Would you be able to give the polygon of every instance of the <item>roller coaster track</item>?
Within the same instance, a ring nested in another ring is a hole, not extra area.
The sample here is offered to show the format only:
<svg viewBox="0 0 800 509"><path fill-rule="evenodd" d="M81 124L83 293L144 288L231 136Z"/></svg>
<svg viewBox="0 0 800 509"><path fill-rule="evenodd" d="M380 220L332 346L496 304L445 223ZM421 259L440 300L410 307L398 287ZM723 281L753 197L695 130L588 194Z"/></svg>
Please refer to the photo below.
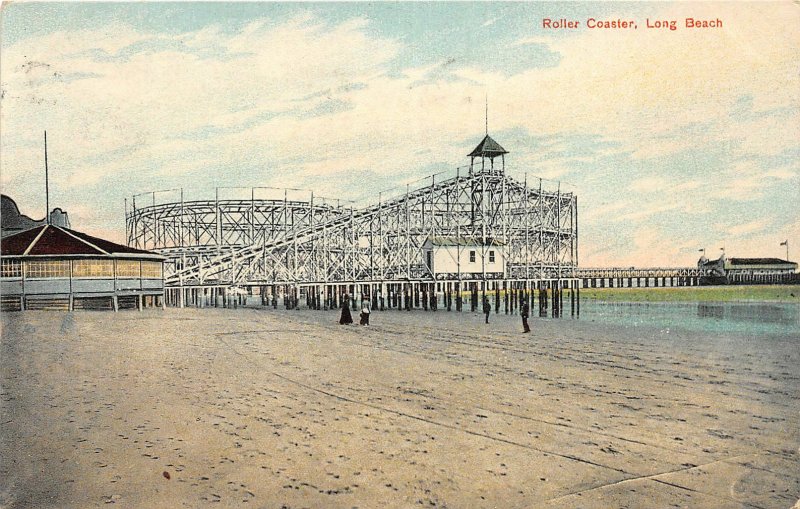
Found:
<svg viewBox="0 0 800 509"><path fill-rule="evenodd" d="M136 208L125 217L129 245L165 254L165 283L170 286L237 285L260 285L280 282L298 284L368 281L502 278L507 279L535 279L572 277L578 256L577 199L572 193L543 189L541 178L535 188L511 177L504 170L480 169L442 180L429 176L430 183L383 200L382 194L374 204L361 208L346 208L315 204L313 194L310 201L268 200L224 200L166 203ZM433 274L423 256L423 245L431 239L468 239L477 246L497 245L503 252L505 265L502 273Z"/></svg>

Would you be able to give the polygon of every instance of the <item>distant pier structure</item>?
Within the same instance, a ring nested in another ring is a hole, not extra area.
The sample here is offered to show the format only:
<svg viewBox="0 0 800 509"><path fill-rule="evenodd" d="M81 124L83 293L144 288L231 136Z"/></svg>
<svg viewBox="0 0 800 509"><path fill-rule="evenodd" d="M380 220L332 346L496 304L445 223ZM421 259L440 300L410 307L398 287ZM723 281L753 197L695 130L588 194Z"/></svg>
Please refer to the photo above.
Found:
<svg viewBox="0 0 800 509"><path fill-rule="evenodd" d="M771 257L748 258L734 257L729 258L723 253L717 260L710 260L703 256L698 262L698 268L706 271L705 283L710 284L775 284L800 283L800 276L797 272L798 264L787 260Z"/></svg>
<svg viewBox="0 0 800 509"><path fill-rule="evenodd" d="M527 299L560 314L565 296L573 302L580 283L575 274L578 257L578 211L576 194L562 191L560 183L547 184L541 179L510 176L505 167L507 151L487 134L469 155L469 165L456 169L455 174L430 176L395 193L378 194L374 202L364 207L355 207L302 190L262 188L218 188L212 200L186 200L182 189L144 193L134 196L126 205L126 238L129 247L154 251L166 257L164 273L168 302L177 305L215 306L237 305L245 295L260 295L264 304L295 306L300 302L315 309L338 307L344 294L351 296L354 306L367 299L375 308L476 309L488 298L494 309L516 310Z"/></svg>
<svg viewBox="0 0 800 509"><path fill-rule="evenodd" d="M800 276L797 272L798 263L776 258L728 258L723 254L718 260L710 260L704 256L699 260L696 267L604 268L577 268L573 275L579 279L581 288L638 288L713 285L761 284L793 284L800 283Z"/></svg>

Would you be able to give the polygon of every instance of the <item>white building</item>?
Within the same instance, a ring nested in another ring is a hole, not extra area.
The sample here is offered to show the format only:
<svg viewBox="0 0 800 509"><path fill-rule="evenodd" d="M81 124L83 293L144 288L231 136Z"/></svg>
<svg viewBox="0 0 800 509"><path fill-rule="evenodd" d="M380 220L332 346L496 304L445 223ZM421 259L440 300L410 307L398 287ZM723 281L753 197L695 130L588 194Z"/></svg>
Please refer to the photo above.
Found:
<svg viewBox="0 0 800 509"><path fill-rule="evenodd" d="M485 275L493 277L501 277L505 271L505 261L504 246L502 242L494 239L488 239L484 245L477 239L460 237L428 237L422 247L424 255L425 264L434 276L459 275L466 278Z"/></svg>

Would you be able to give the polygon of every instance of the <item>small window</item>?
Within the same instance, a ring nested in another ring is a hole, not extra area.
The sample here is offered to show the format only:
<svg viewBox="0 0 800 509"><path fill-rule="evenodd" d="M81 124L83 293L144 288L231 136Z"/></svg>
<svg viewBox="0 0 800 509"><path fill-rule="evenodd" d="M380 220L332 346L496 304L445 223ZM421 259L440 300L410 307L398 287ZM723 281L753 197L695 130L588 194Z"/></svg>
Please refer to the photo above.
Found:
<svg viewBox="0 0 800 509"><path fill-rule="evenodd" d="M35 278L70 278L70 262L66 260L31 260L26 262L26 277Z"/></svg>
<svg viewBox="0 0 800 509"><path fill-rule="evenodd" d="M470 263L474 263L476 260L476 253L473 249L469 254L469 259Z"/></svg>
<svg viewBox="0 0 800 509"><path fill-rule="evenodd" d="M2 260L2 277L21 277L22 273L22 266L20 261L16 260Z"/></svg>
<svg viewBox="0 0 800 509"><path fill-rule="evenodd" d="M430 270L432 267L432 251L427 251L426 255L427 257L427 265Z"/></svg>
<svg viewBox="0 0 800 509"><path fill-rule="evenodd" d="M117 272L117 277L126 278L136 278L140 277L140 262L137 260L119 260L116 262Z"/></svg>
<svg viewBox="0 0 800 509"><path fill-rule="evenodd" d="M495 263L495 252L492 250L490 250L489 253L489 262L491 263Z"/></svg>
<svg viewBox="0 0 800 509"><path fill-rule="evenodd" d="M114 278L114 265L112 260L84 259L82 260L74 260L72 273L73 277L99 277Z"/></svg>
<svg viewBox="0 0 800 509"><path fill-rule="evenodd" d="M162 262L143 261L141 269L141 278L162 278Z"/></svg>

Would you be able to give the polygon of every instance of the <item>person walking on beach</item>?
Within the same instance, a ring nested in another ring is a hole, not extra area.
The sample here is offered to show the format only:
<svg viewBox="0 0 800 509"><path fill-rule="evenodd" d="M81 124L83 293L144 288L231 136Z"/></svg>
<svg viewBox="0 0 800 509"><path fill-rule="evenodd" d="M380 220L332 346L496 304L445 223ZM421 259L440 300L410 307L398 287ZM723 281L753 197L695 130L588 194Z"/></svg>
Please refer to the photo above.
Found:
<svg viewBox="0 0 800 509"><path fill-rule="evenodd" d="M360 316L360 325L369 325L370 309L370 305L368 300L364 299L362 302L362 308Z"/></svg>
<svg viewBox="0 0 800 509"><path fill-rule="evenodd" d="M529 311L529 305L527 299L523 304L520 313L521 319L522 317L522 322L524 329L523 333L529 333L531 330L528 323Z"/></svg>
<svg viewBox="0 0 800 509"><path fill-rule="evenodd" d="M491 305L488 299L484 295L483 302L483 311L485 315L485 323L489 325L489 317L491 310Z"/></svg>
<svg viewBox="0 0 800 509"><path fill-rule="evenodd" d="M339 323L342 325L352 324L353 322L352 316L349 307L350 303L350 299L348 294L344 294L343 299L342 297L341 315Z"/></svg>

